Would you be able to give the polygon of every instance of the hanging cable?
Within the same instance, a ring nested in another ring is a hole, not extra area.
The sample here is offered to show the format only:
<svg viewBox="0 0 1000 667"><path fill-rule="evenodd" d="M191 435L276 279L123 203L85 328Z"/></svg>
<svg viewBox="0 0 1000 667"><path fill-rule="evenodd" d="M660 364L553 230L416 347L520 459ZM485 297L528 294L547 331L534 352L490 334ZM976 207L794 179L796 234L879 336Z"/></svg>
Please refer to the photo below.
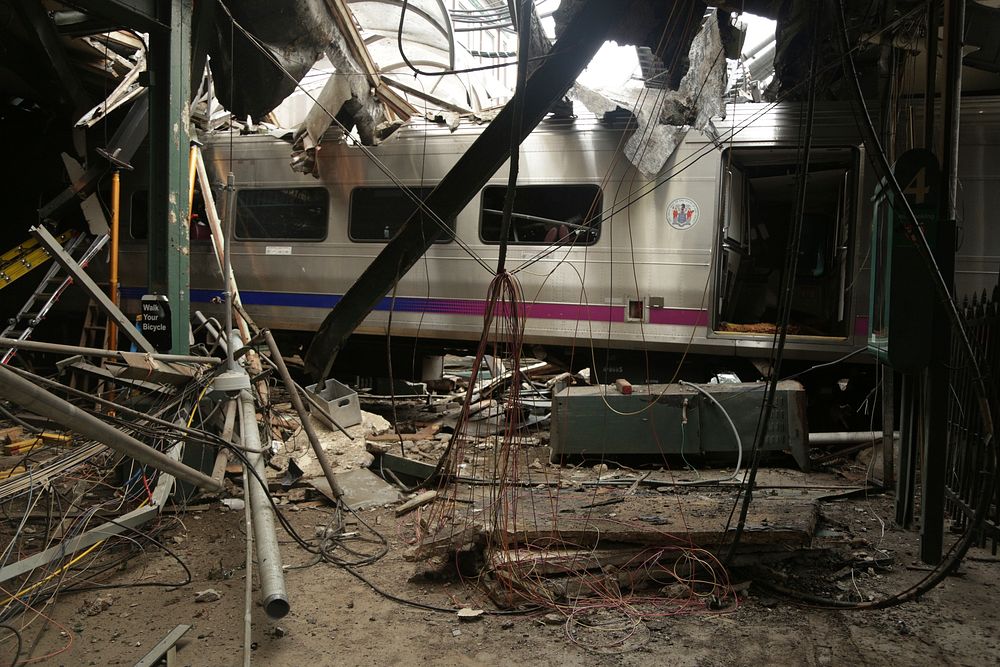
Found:
<svg viewBox="0 0 1000 667"><path fill-rule="evenodd" d="M519 167L520 143L518 139L518 131L522 125L525 90L527 75L527 57L530 40L530 14L531 0L522 0L518 10L518 32L519 38L516 87L514 97L511 102L514 110L510 143L510 150L508 182L504 200L500 232L497 271L498 275L505 272L505 265L514 205Z"/></svg>
<svg viewBox="0 0 1000 667"><path fill-rule="evenodd" d="M734 557L744 531L763 448L766 439L778 384L793 304L802 230L806 207L810 156L815 115L816 94L818 86L816 71L819 48L819 15L813 18L806 116L803 128L804 132L797 183L796 202L791 225L779 312L776 329L767 388L762 404L762 412L756 428L748 477L741 489L743 500L735 533L727 551L726 562L730 562Z"/></svg>

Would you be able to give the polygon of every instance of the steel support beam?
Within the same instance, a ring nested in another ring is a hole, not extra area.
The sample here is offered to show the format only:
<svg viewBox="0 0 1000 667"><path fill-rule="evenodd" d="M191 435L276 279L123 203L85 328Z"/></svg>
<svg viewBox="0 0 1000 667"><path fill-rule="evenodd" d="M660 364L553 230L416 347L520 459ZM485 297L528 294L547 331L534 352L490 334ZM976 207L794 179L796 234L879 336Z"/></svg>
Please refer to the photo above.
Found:
<svg viewBox="0 0 1000 667"><path fill-rule="evenodd" d="M76 0L75 5L104 17L124 27L129 27L144 32L148 32L151 36L155 33L169 31L169 23L161 20L158 16L156 10L157 0Z"/></svg>
<svg viewBox="0 0 1000 667"><path fill-rule="evenodd" d="M512 132L516 135L518 145L537 126L553 104L561 98L600 47L621 16L628 13L630 3L615 3L590 0L582 5L544 61L531 75L525 86L521 127L514 127L514 104L508 103L430 194L425 203L441 220L451 219L464 208L510 156ZM327 377L338 353L346 340L367 315L444 232L431 217L418 210L399 230L324 320L309 349L305 361L307 372L318 381Z"/></svg>
<svg viewBox="0 0 1000 667"><path fill-rule="evenodd" d="M190 298L188 204L189 176L189 116L192 0L162 0L158 5L158 18L170 30L151 33L148 66L150 81L149 149L150 158L148 258L148 284L152 292L167 295L171 310L172 353L182 354L188 351Z"/></svg>

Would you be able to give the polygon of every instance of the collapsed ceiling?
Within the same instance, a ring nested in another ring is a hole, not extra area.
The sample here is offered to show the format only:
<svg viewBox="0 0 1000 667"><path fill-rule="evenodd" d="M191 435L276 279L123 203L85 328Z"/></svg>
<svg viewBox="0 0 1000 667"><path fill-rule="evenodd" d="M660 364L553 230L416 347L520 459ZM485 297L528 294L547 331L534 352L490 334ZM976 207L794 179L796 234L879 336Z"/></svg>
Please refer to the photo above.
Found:
<svg viewBox="0 0 1000 667"><path fill-rule="evenodd" d="M203 48L209 53L214 97L238 119L260 121L292 95L311 85L307 107L317 95L328 104L299 130L303 151L318 142L333 118L356 129L363 143L371 143L413 114L440 115L452 125L462 115L487 119L510 98L511 79L501 80L507 69L478 71L486 67L513 63L514 25L507 0L476 0L449 7L441 0L284 0L280 2L214 3L213 12L194 29L208 35ZM758 92L762 99L797 99L804 90L810 23L818 4L810 0L635 0L622 6L621 18L611 33L615 42L641 47L645 80L638 85L665 90L653 109L648 102L636 106L637 95L602 95L577 87L572 94L593 111L634 105L641 124L649 123L664 152L682 126L702 124L714 112L728 77L717 61L721 55L740 61L754 78L770 77L769 87ZM124 103L143 84L140 75L146 47L142 35L88 11L89 2L20 2L0 0L0 34L6 55L0 66L0 83L7 108L36 113L69 127L82 118L94 123L112 109L93 107L121 87L117 102ZM873 46L855 54L865 83L874 94L881 73L879 25L894 25L896 45L914 55L924 49L924 0L900 0L890 3L844 0L850 30ZM969 2L967 26L966 89L1000 91L1000 10L995 2ZM741 10L777 20L774 42L747 55L734 19ZM537 3L553 21L556 39L583 0ZM550 45L537 12L532 14L532 57L543 56ZM821 94L834 99L842 96L837 68L829 68ZM508 38L506 43L475 44L467 36L487 32ZM820 38L821 62L832 61L834 42L825 34ZM83 157L87 150L78 131L72 152ZM717 9L717 21L705 21L707 4ZM327 64L327 70L314 70L317 61ZM655 160L642 169L655 169Z"/></svg>

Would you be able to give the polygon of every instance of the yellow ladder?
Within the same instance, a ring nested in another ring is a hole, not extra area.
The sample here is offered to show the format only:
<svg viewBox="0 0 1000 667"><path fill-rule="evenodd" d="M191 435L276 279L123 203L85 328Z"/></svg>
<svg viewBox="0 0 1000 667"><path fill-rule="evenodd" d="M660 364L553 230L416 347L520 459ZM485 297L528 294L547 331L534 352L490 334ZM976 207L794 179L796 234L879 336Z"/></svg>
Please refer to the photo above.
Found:
<svg viewBox="0 0 1000 667"><path fill-rule="evenodd" d="M31 238L8 251L0 255L0 290L49 260L50 256L47 250L39 245L35 238ZM61 245L65 245L65 243L76 235L76 231L70 230L59 235L57 239Z"/></svg>

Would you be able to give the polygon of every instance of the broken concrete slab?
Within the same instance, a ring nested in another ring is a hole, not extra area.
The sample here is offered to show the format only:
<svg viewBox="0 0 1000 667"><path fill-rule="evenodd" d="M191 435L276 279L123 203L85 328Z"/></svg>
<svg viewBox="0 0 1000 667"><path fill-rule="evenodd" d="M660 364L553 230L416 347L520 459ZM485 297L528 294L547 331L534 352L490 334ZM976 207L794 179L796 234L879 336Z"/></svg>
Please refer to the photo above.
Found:
<svg viewBox="0 0 1000 667"><path fill-rule="evenodd" d="M401 494L397 488L389 484L367 469L357 469L335 474L335 480L343 490L344 494L342 499L346 506L353 510L363 510L395 503L401 499ZM326 478L320 477L309 480L310 485L333 502L335 497Z"/></svg>

